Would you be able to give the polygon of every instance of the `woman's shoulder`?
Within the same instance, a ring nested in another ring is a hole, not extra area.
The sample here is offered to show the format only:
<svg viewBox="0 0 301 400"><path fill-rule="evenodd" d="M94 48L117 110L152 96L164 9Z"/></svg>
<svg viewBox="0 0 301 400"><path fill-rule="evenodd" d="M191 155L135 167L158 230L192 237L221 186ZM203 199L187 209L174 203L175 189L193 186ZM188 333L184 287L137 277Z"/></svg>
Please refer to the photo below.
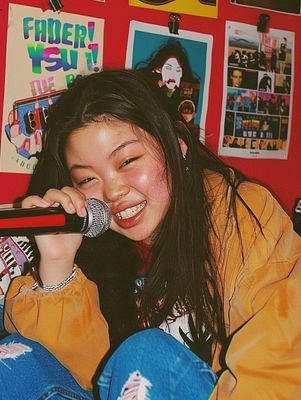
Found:
<svg viewBox="0 0 301 400"><path fill-rule="evenodd" d="M229 179L232 183L232 186L230 183L223 175L219 173L214 171L206 170L204 174L205 189L207 194L208 198L212 200L221 197L229 196L233 189L232 188L234 185L237 189L237 193L242 197L244 201L252 203L254 200L256 205L259 197L263 201L274 201L275 199L271 191L262 184L253 181L248 179L241 180L240 183L236 178L234 170L230 170Z"/></svg>
<svg viewBox="0 0 301 400"><path fill-rule="evenodd" d="M230 172L234 175L230 178L233 182L232 186L222 174L212 171L205 171L205 188L208 200L213 214L227 213L227 215L231 215L231 199L233 199L233 186L236 187L236 193L234 193L234 197L238 219L243 220L245 216L250 215L250 211L260 221L264 223L277 209L280 214L286 215L286 214L279 203L270 190L261 184L250 180L244 180L239 183L236 183L235 172Z"/></svg>
<svg viewBox="0 0 301 400"><path fill-rule="evenodd" d="M261 224L265 225L269 221L273 219L275 221L282 219L289 219L289 217L282 207L278 200L276 198L272 191L263 185L255 182L245 181L240 184L238 188L238 193L242 201L238 201L238 209L242 208L247 211L241 212L243 214L251 210Z"/></svg>
<svg viewBox="0 0 301 400"><path fill-rule="evenodd" d="M206 193L208 200L210 203L217 200L218 199L224 198L226 194L229 189L229 185L223 175L214 171L209 170L205 170L204 173L204 185Z"/></svg>

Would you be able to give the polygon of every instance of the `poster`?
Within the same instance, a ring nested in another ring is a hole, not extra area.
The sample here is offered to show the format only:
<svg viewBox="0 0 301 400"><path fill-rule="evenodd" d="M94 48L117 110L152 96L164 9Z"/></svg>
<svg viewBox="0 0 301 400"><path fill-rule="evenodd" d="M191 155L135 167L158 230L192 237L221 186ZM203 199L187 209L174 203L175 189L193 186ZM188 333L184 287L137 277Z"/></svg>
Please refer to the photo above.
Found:
<svg viewBox="0 0 301 400"><path fill-rule="evenodd" d="M233 22L226 22L226 35L224 69L224 81L223 104L219 145L219 155L252 158L273 158L286 159L288 154L293 99L294 65L294 32L270 29L268 33L258 32L256 26Z"/></svg>
<svg viewBox="0 0 301 400"><path fill-rule="evenodd" d="M7 42L5 83L1 143L0 172L28 173L32 172L41 148L42 137L47 121L49 109L57 100L62 92L67 88L76 76L98 71L102 65L104 20L96 18L65 13L55 13L50 10L44 12L39 8L10 4Z"/></svg>
<svg viewBox="0 0 301 400"><path fill-rule="evenodd" d="M129 5L159 10L164 11L169 11L174 13L187 14L198 16L202 16L216 18L218 17L218 0L160 0L129 0Z"/></svg>
<svg viewBox="0 0 301 400"><path fill-rule="evenodd" d="M0 237L0 313L4 302L4 297L7 291L12 279L20 275L24 274L25 270L25 263L29 262L33 260L33 250L29 243L29 239L26 237Z"/></svg>
<svg viewBox="0 0 301 400"><path fill-rule="evenodd" d="M206 141L204 135L211 67L212 36L184 30L179 31L179 35L170 34L167 27L133 21L131 21L127 48L126 67L136 69L143 68L149 72L151 77L157 82L159 86L166 95L172 112L181 114L192 130L202 142Z"/></svg>
<svg viewBox="0 0 301 400"><path fill-rule="evenodd" d="M248 6L270 10L287 13L298 14L300 14L301 13L300 8L301 10L300 4L301 0L230 0L231 3L235 3L235 4Z"/></svg>

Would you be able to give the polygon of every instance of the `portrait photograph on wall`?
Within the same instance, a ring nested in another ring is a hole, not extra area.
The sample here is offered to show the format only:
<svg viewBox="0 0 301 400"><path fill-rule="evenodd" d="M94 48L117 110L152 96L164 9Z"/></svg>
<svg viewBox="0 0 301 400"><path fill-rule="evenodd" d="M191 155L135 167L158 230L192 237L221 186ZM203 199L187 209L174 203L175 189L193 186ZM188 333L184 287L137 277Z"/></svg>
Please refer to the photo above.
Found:
<svg viewBox="0 0 301 400"><path fill-rule="evenodd" d="M294 53L294 33L275 29L270 29L268 33L258 32L256 26L228 21L226 27L226 34L224 68L224 81L223 104L219 145L219 154L225 156L252 158L273 158L286 159L288 154L292 108Z"/></svg>
<svg viewBox="0 0 301 400"><path fill-rule="evenodd" d="M301 14L301 8L300 4L301 0L230 0L230 2L235 4L253 7L266 9L281 12L295 14Z"/></svg>
<svg viewBox="0 0 301 400"><path fill-rule="evenodd" d="M49 108L56 102L60 95L72 82L77 76L99 71L103 63L103 37L104 21L101 19L62 12L55 14L51 10L45 11L38 8L14 4L10 4L9 8L6 56L6 66L1 143L0 172L32 173L41 149L43 133L47 122Z"/></svg>
<svg viewBox="0 0 301 400"><path fill-rule="evenodd" d="M208 102L208 93L210 78L211 64L212 36L189 31L181 31L179 35L170 34L167 27L133 21L131 21L128 41L126 63L126 68L142 69L150 74L151 79L155 80L162 91L167 97L172 114L180 113L191 128L201 141L205 142L205 125Z"/></svg>

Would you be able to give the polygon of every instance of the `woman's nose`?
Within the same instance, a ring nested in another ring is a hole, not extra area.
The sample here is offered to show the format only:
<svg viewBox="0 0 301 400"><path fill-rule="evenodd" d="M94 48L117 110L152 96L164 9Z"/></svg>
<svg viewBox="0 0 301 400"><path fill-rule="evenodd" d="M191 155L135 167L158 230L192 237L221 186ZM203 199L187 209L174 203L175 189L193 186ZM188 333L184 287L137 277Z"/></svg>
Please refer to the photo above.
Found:
<svg viewBox="0 0 301 400"><path fill-rule="evenodd" d="M109 203L110 202L114 202L119 200L124 196L129 193L130 189L129 187L120 180L118 179L110 179L106 182L105 182L103 195L104 197L104 201Z"/></svg>

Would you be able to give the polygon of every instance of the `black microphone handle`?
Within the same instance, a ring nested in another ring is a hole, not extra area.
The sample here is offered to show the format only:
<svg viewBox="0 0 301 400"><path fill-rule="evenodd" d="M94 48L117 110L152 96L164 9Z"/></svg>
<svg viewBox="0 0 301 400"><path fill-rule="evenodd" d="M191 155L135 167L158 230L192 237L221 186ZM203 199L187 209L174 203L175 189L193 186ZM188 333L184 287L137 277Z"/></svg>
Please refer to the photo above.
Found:
<svg viewBox="0 0 301 400"><path fill-rule="evenodd" d="M0 209L0 236L23 236L44 234L51 233L65 233L80 232L85 225L85 218L80 217L76 214L67 214L62 207L58 207L40 208L39 207L28 209L17 208L13 209ZM35 225L41 221L40 226Z"/></svg>
<svg viewBox="0 0 301 400"><path fill-rule="evenodd" d="M52 233L81 233L89 237L94 237L98 236L104 232L109 228L111 220L110 210L106 204L96 199L87 199L87 217L81 217L76 214L69 214L64 210L62 206L43 208L39 207L31 208L12 208L0 209L0 236L4 237L9 236L28 236Z"/></svg>

